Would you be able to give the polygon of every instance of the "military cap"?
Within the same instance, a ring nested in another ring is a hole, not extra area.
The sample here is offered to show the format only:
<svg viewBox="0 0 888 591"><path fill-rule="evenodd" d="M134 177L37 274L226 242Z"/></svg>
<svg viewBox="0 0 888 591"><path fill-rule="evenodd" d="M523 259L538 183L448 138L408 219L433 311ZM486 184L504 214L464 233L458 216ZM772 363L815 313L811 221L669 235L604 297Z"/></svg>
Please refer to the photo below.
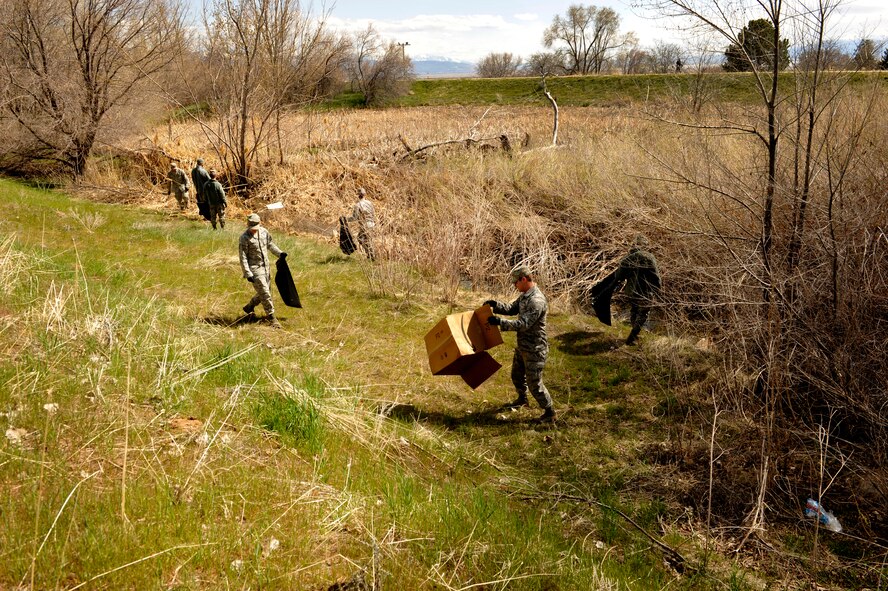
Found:
<svg viewBox="0 0 888 591"><path fill-rule="evenodd" d="M257 226L261 223L261 217L256 213L251 213L247 218L248 226L252 227Z"/></svg>
<svg viewBox="0 0 888 591"><path fill-rule="evenodd" d="M532 276L530 269L525 265L520 265L511 271L510 276L510 282L515 283L523 277L531 278Z"/></svg>
<svg viewBox="0 0 888 591"><path fill-rule="evenodd" d="M198 158L196 161L197 166L198 165L202 165L204 164L204 160L202 158Z"/></svg>
<svg viewBox="0 0 888 591"><path fill-rule="evenodd" d="M366 189L365 191L364 187L359 187L357 190L358 195L361 196L366 196Z"/></svg>

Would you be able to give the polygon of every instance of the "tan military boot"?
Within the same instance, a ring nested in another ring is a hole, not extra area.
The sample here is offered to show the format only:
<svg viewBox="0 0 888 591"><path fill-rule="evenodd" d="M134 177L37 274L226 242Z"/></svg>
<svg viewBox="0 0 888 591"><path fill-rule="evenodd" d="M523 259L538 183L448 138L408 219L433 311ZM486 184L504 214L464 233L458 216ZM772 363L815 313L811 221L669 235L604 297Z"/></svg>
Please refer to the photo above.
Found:
<svg viewBox="0 0 888 591"><path fill-rule="evenodd" d="M272 327L277 329L281 329L283 328L281 324L274 314L271 314L267 316L268 323L269 322L270 323Z"/></svg>

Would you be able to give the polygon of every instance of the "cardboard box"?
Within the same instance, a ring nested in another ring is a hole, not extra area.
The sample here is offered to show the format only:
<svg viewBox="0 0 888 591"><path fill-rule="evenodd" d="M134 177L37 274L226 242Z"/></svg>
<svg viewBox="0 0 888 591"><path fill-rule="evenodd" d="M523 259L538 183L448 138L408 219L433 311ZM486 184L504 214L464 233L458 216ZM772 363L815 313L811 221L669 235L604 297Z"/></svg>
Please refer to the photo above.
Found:
<svg viewBox="0 0 888 591"><path fill-rule="evenodd" d="M502 366L486 350L504 343L498 327L487 325L487 319L493 314L491 308L485 305L474 311L452 314L441 320L425 337L425 341L431 371L433 375L459 375L474 390L495 373Z"/></svg>

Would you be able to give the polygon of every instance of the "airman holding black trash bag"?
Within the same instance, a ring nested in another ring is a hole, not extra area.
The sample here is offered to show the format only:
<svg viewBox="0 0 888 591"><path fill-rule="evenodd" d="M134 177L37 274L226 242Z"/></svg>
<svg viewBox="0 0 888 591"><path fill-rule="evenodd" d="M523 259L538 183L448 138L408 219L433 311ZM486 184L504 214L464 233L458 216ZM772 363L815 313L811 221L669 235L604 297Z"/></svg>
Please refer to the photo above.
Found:
<svg viewBox="0 0 888 591"><path fill-rule="evenodd" d="M270 264L268 258L268 252L286 259L287 253L282 251L274 242L268 231L260 225L262 220L257 213L251 213L247 219L247 228L239 239L239 257L245 279L253 285L256 293L247 305L242 308L248 318L254 318L254 309L260 302L263 306L269 322L276 328L281 328L281 324L276 317L270 289Z"/></svg>

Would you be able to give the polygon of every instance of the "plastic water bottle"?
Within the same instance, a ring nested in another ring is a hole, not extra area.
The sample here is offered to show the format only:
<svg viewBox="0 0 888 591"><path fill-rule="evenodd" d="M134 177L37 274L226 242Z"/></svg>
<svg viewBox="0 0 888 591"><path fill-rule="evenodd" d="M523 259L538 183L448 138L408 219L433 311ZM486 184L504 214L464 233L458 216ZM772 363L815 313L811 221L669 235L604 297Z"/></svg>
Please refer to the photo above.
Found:
<svg viewBox="0 0 888 591"><path fill-rule="evenodd" d="M834 517L832 513L825 511L819 503L813 499L808 498L804 512L807 517L815 517L819 519L821 525L827 529L834 532L842 532L842 527L838 519Z"/></svg>

